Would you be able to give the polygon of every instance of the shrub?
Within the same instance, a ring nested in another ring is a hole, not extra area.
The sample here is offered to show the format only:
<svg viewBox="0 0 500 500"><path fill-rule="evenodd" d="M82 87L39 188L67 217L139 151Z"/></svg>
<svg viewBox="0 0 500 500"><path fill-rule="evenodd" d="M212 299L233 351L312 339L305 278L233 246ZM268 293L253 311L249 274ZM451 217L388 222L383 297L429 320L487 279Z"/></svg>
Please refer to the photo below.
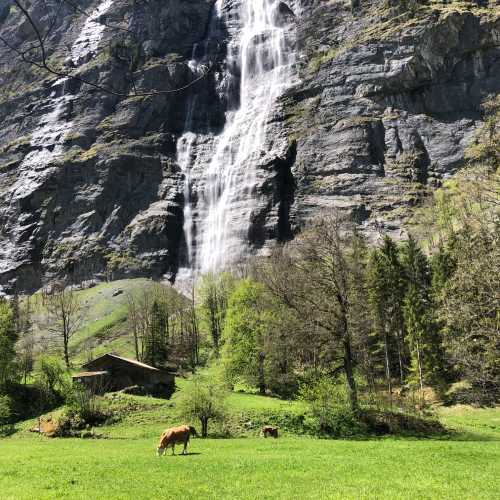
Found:
<svg viewBox="0 0 500 500"><path fill-rule="evenodd" d="M12 427L12 418L11 401L8 395L0 395L0 436L9 434Z"/></svg>
<svg viewBox="0 0 500 500"><path fill-rule="evenodd" d="M227 394L225 387L219 383L201 375L198 375L193 378L193 383L191 388L182 393L178 401L178 407L181 414L188 419L198 419L201 425L201 433L202 437L207 437L208 433L208 424L210 420L222 420L225 413L225 401Z"/></svg>
<svg viewBox="0 0 500 500"><path fill-rule="evenodd" d="M85 426L92 426L101 424L108 418L109 414L105 410L101 399L94 393L90 390L78 384L77 383L67 395L67 410L65 414L73 428L81 428Z"/></svg>
<svg viewBox="0 0 500 500"><path fill-rule="evenodd" d="M35 365L35 379L37 384L51 394L56 396L60 396L66 393L69 389L71 383L70 380L69 375L62 361L55 357L49 356L41 356L37 361Z"/></svg>
<svg viewBox="0 0 500 500"><path fill-rule="evenodd" d="M357 417L350 409L347 393L344 385L338 383L333 379L326 377L322 377L308 381L305 381L301 386L299 393L299 398L305 402L309 407L312 417L310 424L315 432L338 436L350 436L361 433L365 430L363 425Z"/></svg>

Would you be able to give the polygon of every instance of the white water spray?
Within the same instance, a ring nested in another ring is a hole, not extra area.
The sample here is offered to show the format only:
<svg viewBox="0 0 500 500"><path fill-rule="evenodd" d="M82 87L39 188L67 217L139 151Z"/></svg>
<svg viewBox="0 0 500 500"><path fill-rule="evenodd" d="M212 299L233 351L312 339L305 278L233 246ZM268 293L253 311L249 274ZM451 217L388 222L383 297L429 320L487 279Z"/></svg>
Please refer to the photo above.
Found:
<svg viewBox="0 0 500 500"><path fill-rule="evenodd" d="M236 74L240 74L239 97L239 106L226 112L226 124L221 134L215 138L214 152L211 161L204 168L204 173L198 188L197 221L192 215L191 198L186 199L185 222L184 228L190 267L196 274L216 271L245 258L249 249L248 232L256 205L258 181L257 170L271 141L266 136L268 120L277 99L294 80L293 62L294 58L288 31L283 25L279 13L279 0L242 0L239 8L240 34L232 39L228 45L226 65L230 74L225 76L230 80ZM218 16L224 21L224 0L218 0L216 7ZM185 162L183 168L185 175L189 175L189 166ZM186 148L181 148L181 154L185 155Z"/></svg>

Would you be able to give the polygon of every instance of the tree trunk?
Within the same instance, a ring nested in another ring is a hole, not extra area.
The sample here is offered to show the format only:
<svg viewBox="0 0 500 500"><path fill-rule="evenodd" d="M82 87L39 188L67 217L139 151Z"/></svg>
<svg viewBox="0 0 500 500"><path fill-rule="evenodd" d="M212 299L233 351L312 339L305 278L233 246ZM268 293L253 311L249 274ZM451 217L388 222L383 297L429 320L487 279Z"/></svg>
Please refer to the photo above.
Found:
<svg viewBox="0 0 500 500"><path fill-rule="evenodd" d="M420 396L421 394L421 404L423 405L424 401L423 382L423 374L421 360L420 349L418 339L416 342L417 355L417 359L419 374Z"/></svg>
<svg viewBox="0 0 500 500"><path fill-rule="evenodd" d="M200 417L201 427L201 432L202 438L206 438L208 434L208 419L205 417Z"/></svg>
<svg viewBox="0 0 500 500"><path fill-rule="evenodd" d="M396 336L398 352L399 367L400 375L400 384L401 388L403 387L404 383L404 372L403 368L402 351L402 343L401 334L399 331Z"/></svg>
<svg viewBox="0 0 500 500"><path fill-rule="evenodd" d="M352 357L351 344L349 335L345 335L343 340L344 354L344 369L346 377L349 398L351 410L355 413L359 412L359 407L357 393L357 389L355 379L353 373L353 361Z"/></svg>
<svg viewBox="0 0 500 500"><path fill-rule="evenodd" d="M390 406L392 407L392 390L391 375L389 355L389 350L388 341L389 343L388 335L386 330L384 330L384 339L385 355L386 375L388 386Z"/></svg>
<svg viewBox="0 0 500 500"><path fill-rule="evenodd" d="M262 396L266 394L266 388L264 372L264 364L265 354L262 352L260 352L259 355L258 377L258 382L259 392Z"/></svg>
<svg viewBox="0 0 500 500"><path fill-rule="evenodd" d="M67 368L70 368L69 355L68 343L68 338L65 336L63 340L64 348L64 358L65 364Z"/></svg>

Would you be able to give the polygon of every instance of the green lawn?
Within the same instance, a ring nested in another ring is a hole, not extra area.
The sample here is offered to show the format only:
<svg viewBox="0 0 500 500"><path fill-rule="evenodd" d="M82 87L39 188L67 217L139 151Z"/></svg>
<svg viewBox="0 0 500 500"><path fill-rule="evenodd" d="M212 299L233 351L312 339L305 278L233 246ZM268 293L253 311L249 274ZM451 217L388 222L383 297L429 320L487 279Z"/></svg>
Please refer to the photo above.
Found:
<svg viewBox="0 0 500 500"><path fill-rule="evenodd" d="M192 455L157 458L154 454L156 439L163 424L159 420L149 427L147 422L128 422L129 434L121 422L109 435L113 438L98 440L68 439L49 439L21 433L0 441L0 499L80 499L218 498L243 499L371 498L390 499L396 498L491 499L500 498L500 409L480 410L456 408L443 411L443 420L462 432L447 439L416 439L390 438L363 440L321 440L309 438L286 437L276 440L257 438L192 440L190 448ZM156 400L151 400L151 415L169 414Z"/></svg>

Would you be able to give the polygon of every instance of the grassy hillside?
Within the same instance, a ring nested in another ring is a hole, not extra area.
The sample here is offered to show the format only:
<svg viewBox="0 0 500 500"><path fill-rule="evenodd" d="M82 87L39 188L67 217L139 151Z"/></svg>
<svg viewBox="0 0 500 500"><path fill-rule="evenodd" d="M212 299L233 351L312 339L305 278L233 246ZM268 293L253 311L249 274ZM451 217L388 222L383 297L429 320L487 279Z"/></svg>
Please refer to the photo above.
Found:
<svg viewBox="0 0 500 500"><path fill-rule="evenodd" d="M70 342L70 349L73 364L77 366L92 356L98 356L107 352L114 352L126 356L134 356L132 340L127 322L127 293L135 293L146 287L153 286L153 281L146 279L128 279L99 284L97 286L76 292L83 307L83 316L79 330L75 333ZM57 341L48 329L47 313L40 300L40 296L36 294L33 298L34 312L35 334L42 345L47 345L49 349L57 348Z"/></svg>
<svg viewBox="0 0 500 500"><path fill-rule="evenodd" d="M324 440L288 435L277 440L260 438L191 440L190 455L157 458L154 452L159 433L169 422L175 403L152 399L128 396L129 416L116 425L103 429L109 439L98 440L70 439L47 439L22 432L0 442L0 488L2 499L55 498L87 499L150 498L221 498L244 499L407 498L496 499L500 490L500 409L479 410L466 407L444 410L442 420L461 432L441 439L378 438L362 440ZM282 402L268 398L235 394L229 399L232 410L281 408Z"/></svg>

